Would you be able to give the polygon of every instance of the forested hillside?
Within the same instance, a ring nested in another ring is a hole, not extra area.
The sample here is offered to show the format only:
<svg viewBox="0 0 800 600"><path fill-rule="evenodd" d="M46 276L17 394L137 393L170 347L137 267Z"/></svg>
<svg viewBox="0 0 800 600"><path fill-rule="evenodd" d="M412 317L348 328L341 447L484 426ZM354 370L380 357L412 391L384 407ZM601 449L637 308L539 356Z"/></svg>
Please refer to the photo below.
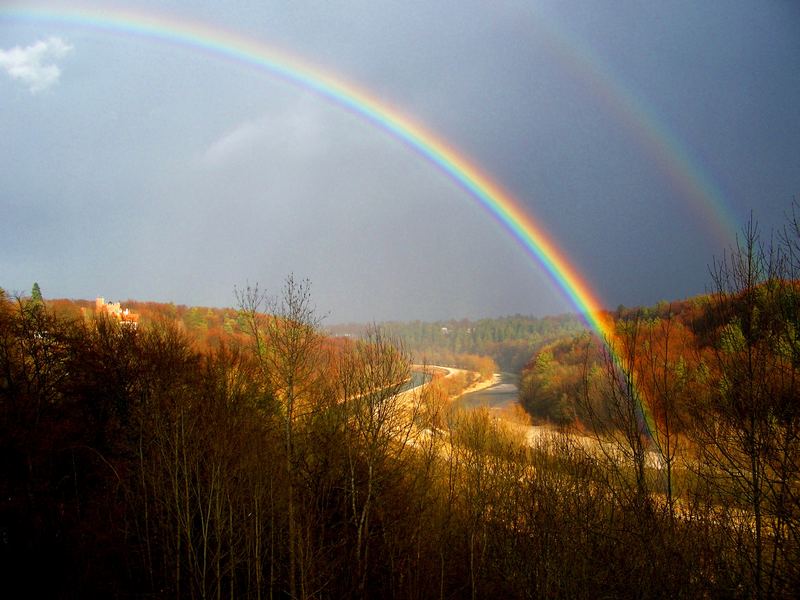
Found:
<svg viewBox="0 0 800 600"><path fill-rule="evenodd" d="M238 310L231 308L219 308L177 305L170 303L125 300L120 303L139 316L139 321L144 325L171 323L187 334L200 349L209 349L218 347L222 342L237 338L242 342L242 323ZM95 313L95 302L88 300L50 299L47 304L50 309L67 318L92 318Z"/></svg>
<svg viewBox="0 0 800 600"><path fill-rule="evenodd" d="M328 337L312 308L309 283L290 279L274 301L256 286L239 291L237 312L206 310L193 322L191 308L164 315L147 304L129 304L143 314L136 324L44 299L37 285L27 298L0 297L0 562L6 587L28 597L272 598L677 598L789 598L800 587L800 296L797 234L765 247L752 226L739 248L716 264L711 295L649 310L619 310L606 346L586 333L565 338L540 350L524 375L528 408L566 426L562 430L531 428L522 418L502 419L487 409L456 410L439 382L402 394L412 359L386 332L373 329L361 338ZM199 321L224 332L210 341Z"/></svg>
<svg viewBox="0 0 800 600"><path fill-rule="evenodd" d="M541 346L523 369L520 387L520 402L532 416L561 425L573 423L586 426L589 416L584 402L587 390L597 389L597 380L604 378L609 367L614 368L612 357L603 341L586 331L567 335ZM661 373L672 379L678 374L685 380L690 369L697 370L718 336L715 312L722 307L715 305L713 296L700 296L687 300L660 303L653 307L621 308L613 313L607 313L604 318L614 324L615 335L624 355L635 355L640 369L646 368L642 361L647 361L651 371L655 361L668 359L677 363L679 373ZM638 386L652 396L655 391L651 388L655 385L652 371L647 378L642 373L638 377Z"/></svg>
<svg viewBox="0 0 800 600"><path fill-rule="evenodd" d="M538 318L520 315L471 321L466 319L430 322L415 321L411 322L388 322L380 325L383 329L402 341L416 360L465 368L482 369L474 367L478 358L488 358L495 362L497 369L518 374L535 351L545 343L586 329L583 322L577 315L567 314L558 316ZM368 326L357 324L329 326L330 333L338 335L347 334L358 335Z"/></svg>

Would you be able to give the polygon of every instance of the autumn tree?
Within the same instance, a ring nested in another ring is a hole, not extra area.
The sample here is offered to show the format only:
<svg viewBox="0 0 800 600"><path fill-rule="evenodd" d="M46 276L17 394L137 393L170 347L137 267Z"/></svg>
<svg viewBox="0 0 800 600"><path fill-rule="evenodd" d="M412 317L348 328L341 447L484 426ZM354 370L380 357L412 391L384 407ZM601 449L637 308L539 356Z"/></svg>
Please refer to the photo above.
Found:
<svg viewBox="0 0 800 600"><path fill-rule="evenodd" d="M402 389L411 378L410 359L396 340L392 340L376 328L363 339L357 341L342 354L339 375L341 399L346 417L345 437L348 457L348 487L350 522L355 534L354 553L355 580L358 595L365 595L375 506L388 500L384 487L390 478L396 477L407 453L419 407L418 395L412 391L403 393Z"/></svg>
<svg viewBox="0 0 800 600"><path fill-rule="evenodd" d="M606 469L615 476L619 492L628 492L628 483L632 478L634 495L631 501L641 507L649 503L646 468L650 443L648 424L642 410L642 398L637 379L637 368L642 341L642 319L640 313L635 313L632 317L615 320L613 334L609 335L602 350L602 367L589 360L589 345L587 345L583 389L578 399L579 409L586 416L595 438L595 447L604 456Z"/></svg>
<svg viewBox="0 0 800 600"><path fill-rule="evenodd" d="M680 457L679 450L683 448L681 434L686 426L685 417L689 391L697 369L693 359L695 355L693 335L674 315L668 306L660 316L648 320L644 326L644 339L640 349L641 357L637 366L640 392L652 418L650 434L657 449L660 463L659 468L663 473L664 493L671 519L675 516L676 480L675 473Z"/></svg>
<svg viewBox="0 0 800 600"><path fill-rule="evenodd" d="M717 338L713 353L714 367L719 377L718 384L710 387L705 401L696 404L694 427L704 475L715 490L725 498L726 515L742 560L742 584L755 598L772 597L797 584L798 518L797 476L800 471L800 406L797 401L799 375L797 285L793 277L791 238L785 239L783 244L763 243L757 223L751 218L735 248L714 264L713 275L714 288L709 307L717 323Z"/></svg>
<svg viewBox="0 0 800 600"><path fill-rule="evenodd" d="M260 369L265 389L274 400L274 407L282 423L285 467L288 535L288 575L289 593L292 598L305 597L307 591L304 587L305 574L302 568L296 492L297 483L295 441L297 419L312 408L314 395L320 388L320 367L323 361L322 337L319 330L320 320L312 303L309 280L297 281L291 273L286 279L281 296L277 298L270 297L256 285L237 292L237 302Z"/></svg>

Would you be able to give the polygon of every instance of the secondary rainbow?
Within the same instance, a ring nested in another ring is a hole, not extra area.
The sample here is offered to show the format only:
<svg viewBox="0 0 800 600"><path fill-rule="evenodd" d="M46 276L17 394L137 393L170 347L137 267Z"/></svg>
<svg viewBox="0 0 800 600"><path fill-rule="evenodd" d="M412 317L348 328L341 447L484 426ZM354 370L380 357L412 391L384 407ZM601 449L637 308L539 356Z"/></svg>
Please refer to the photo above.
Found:
<svg viewBox="0 0 800 600"><path fill-rule="evenodd" d="M618 122L632 133L638 142L668 178L670 183L681 191L681 196L694 214L707 228L722 249L734 242L737 229L737 219L732 213L721 188L708 173L701 161L690 149L667 125L654 106L621 77L579 38L552 24L531 5L528 9L531 13L528 22L532 29L531 34L540 40L564 69L589 90L594 99L603 105L607 112L615 116Z"/></svg>
<svg viewBox="0 0 800 600"><path fill-rule="evenodd" d="M467 159L434 135L396 109L352 85L341 81L269 46L220 27L159 15L145 14L122 9L42 8L28 6L23 8L7 7L0 8L0 20L49 22L155 39L168 44L183 46L258 68L337 104L360 116L411 148L434 164L480 203L546 271L593 330L606 340L614 339L613 324L602 317L601 304L585 280L550 238L516 200ZM642 402L642 413L648 428L652 431L652 417Z"/></svg>

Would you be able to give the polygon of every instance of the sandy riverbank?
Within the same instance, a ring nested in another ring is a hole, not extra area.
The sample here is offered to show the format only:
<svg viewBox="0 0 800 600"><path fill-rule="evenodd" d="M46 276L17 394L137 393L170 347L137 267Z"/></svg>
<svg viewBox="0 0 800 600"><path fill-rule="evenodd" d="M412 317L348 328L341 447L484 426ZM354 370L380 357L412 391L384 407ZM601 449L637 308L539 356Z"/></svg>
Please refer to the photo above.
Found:
<svg viewBox="0 0 800 600"><path fill-rule="evenodd" d="M463 390L456 398L466 394L484 390L500 383L501 381L501 373L494 373L491 378L474 382ZM464 373L468 373L468 371L458 370L455 371L460 371Z"/></svg>

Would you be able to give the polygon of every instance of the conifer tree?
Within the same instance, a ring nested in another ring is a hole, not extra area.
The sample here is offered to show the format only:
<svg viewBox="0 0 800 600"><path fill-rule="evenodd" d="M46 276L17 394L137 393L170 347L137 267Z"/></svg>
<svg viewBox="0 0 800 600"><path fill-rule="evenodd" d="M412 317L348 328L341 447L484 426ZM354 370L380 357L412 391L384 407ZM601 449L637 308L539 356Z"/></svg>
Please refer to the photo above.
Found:
<svg viewBox="0 0 800 600"><path fill-rule="evenodd" d="M31 301L36 304L43 304L43 298L38 282L34 282L32 287L31 296Z"/></svg>

